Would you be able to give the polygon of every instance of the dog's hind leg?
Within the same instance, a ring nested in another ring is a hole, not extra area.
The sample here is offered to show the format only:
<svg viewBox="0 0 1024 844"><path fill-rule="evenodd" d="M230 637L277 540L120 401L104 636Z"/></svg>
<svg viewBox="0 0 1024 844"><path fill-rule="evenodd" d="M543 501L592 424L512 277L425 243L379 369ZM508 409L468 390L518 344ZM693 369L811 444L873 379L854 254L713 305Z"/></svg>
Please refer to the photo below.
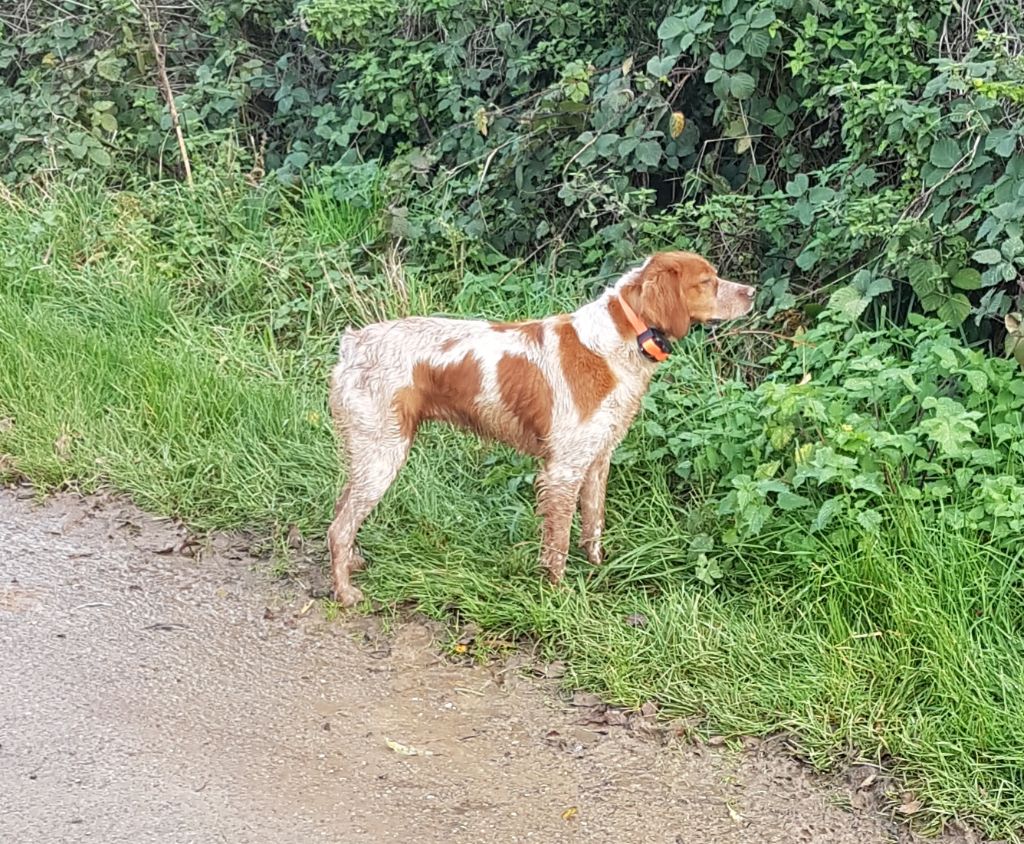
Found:
<svg viewBox="0 0 1024 844"><path fill-rule="evenodd" d="M348 482L336 506L336 515L328 530L335 598L345 607L352 607L362 599L362 593L351 584L350 577L352 572L362 567L363 561L354 545L358 529L393 482L408 456L412 439L402 434L396 420L385 420L379 428L349 426L345 432L349 471Z"/></svg>

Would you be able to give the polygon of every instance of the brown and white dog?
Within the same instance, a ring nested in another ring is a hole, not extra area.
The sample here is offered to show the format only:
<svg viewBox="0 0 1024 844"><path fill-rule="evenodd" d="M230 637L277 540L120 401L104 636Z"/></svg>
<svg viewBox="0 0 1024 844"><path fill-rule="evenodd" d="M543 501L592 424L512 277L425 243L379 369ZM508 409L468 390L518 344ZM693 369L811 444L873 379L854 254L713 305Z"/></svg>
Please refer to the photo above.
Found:
<svg viewBox="0 0 1024 844"><path fill-rule="evenodd" d="M505 442L544 461L538 476L538 510L543 520L541 563L555 583L564 573L573 515L578 502L581 513L581 544L593 564L601 563L605 492L611 455L631 424L658 361L667 357L668 342L684 337L692 324L737 318L751 311L755 289L719 278L711 263L690 252L661 252L622 276L597 299L572 313L519 323L497 323L417 316L344 331L330 386L330 408L344 445L350 474L328 533L336 600L345 606L355 605L363 596L350 582L351 573L365 564L354 544L361 524L393 482L406 459L419 425L428 420L448 422Z"/></svg>

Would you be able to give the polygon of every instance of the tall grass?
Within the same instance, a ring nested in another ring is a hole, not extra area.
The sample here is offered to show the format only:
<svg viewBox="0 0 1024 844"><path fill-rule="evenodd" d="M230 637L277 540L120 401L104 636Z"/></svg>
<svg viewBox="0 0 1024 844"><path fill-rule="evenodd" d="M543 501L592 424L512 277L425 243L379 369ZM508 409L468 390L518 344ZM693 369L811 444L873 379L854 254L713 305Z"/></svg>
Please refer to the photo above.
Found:
<svg viewBox="0 0 1024 844"><path fill-rule="evenodd" d="M885 527L873 541L819 542L800 557L749 543L738 550L743 575L710 588L698 582L679 550L689 539L690 516L702 507L700 489L681 503L658 462L645 460L642 425L623 447L635 456L630 466L614 468L609 493L608 564L596 570L575 554L565 586L552 589L535 572L538 547L530 461L457 432L433 429L420 440L404 473L364 528L361 542L372 564L362 577L375 599L413 603L437 617L455 613L503 636L532 636L571 664L572 681L628 706L655 699L667 715L702 715L705 729L731 734L792 730L808 758L821 765L858 756L888 763L936 814L969 816L994 835L1013 835L1024 823L1024 631L1020 559L988 547L972 534L930 526L896 495L889 500ZM340 479L325 404L325 381L339 328L349 321L410 311L486 312L496 318L538 314L577 301L590 282L566 276L555 283L531 267L503 278L483 265L428 272L362 250L379 218L325 190L298 199L226 185L200 185L193 194L158 185L136 194L110 194L88 186L5 197L0 229L0 451L40 487L115 485L155 511L182 516L199 528L246 526L270 533L294 524L310 538L323 535Z"/></svg>

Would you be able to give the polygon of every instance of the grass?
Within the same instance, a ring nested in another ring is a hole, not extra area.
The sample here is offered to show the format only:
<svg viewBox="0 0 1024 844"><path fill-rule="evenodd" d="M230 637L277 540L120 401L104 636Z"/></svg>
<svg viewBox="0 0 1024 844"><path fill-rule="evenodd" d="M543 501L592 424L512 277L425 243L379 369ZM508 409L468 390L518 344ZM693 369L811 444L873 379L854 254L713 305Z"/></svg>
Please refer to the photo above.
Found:
<svg viewBox="0 0 1024 844"><path fill-rule="evenodd" d="M565 588L551 589L537 575L531 461L450 430L432 429L420 441L398 482L365 526L361 542L373 564L360 578L369 594L388 602L414 602L428 614L472 620L503 637L528 636L571 663L571 681L627 706L655 699L666 715L703 715L703 729L732 735L793 731L805 755L820 766L856 756L887 763L926 803L931 822L949 814L969 818L991 835L1012 836L1024 825L1024 630L1020 558L985 545L976 535L926 525L912 506L891 498L883 531L873 543L820 542L801 557L751 545L744 550L744 577L705 587L679 558L700 493L684 506L655 462L645 463L642 425L626 445L640 456L630 467L614 469L609 497L609 564L596 571L574 554ZM193 196L168 185L118 195L87 186L5 196L0 230L0 421L0 448L23 474L42 487L113 485L156 512L178 514L200 529L246 526L278 537L293 524L308 538L323 535L340 479L325 404L325 383L339 328L347 322L411 311L487 311L496 318L537 314L577 301L588 282L565 276L555 285L529 267L509 277L454 260L450 271L429 273L360 250L378 226L376 215L319 190L307 203L237 186L200 184Z"/></svg>

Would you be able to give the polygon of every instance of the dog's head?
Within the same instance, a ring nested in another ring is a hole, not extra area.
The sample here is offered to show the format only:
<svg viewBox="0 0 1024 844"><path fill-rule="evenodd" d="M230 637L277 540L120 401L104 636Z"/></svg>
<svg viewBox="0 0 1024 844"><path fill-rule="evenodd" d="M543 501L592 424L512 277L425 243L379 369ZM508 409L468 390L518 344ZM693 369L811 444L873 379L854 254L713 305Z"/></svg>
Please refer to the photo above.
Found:
<svg viewBox="0 0 1024 844"><path fill-rule="evenodd" d="M643 268L636 284L635 310L647 324L657 328L671 339L679 339L688 333L691 323L708 323L737 318L751 311L756 291L753 287L721 279L712 265L698 254L684 252L661 252L653 255Z"/></svg>

